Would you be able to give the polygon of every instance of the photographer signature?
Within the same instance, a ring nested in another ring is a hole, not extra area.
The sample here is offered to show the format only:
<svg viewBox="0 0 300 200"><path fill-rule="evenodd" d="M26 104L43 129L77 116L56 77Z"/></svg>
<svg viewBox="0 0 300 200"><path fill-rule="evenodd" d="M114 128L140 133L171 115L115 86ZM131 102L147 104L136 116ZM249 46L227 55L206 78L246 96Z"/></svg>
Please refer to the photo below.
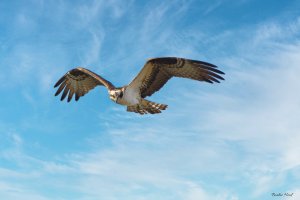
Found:
<svg viewBox="0 0 300 200"><path fill-rule="evenodd" d="M283 193L271 193L272 196L277 197L283 197L281 196L291 197L295 194L294 193L290 193L287 192Z"/></svg>

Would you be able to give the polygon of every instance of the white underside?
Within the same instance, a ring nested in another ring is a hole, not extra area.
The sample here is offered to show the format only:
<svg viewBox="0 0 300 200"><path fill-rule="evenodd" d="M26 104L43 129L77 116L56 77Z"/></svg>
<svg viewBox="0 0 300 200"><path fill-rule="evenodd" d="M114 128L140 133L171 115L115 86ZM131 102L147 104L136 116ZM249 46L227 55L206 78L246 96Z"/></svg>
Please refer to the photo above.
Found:
<svg viewBox="0 0 300 200"><path fill-rule="evenodd" d="M126 88L124 92L123 97L118 99L117 102L119 104L125 105L127 106L131 106L137 104L139 104L141 99L141 97L138 91L137 91L133 89L128 87L129 88Z"/></svg>

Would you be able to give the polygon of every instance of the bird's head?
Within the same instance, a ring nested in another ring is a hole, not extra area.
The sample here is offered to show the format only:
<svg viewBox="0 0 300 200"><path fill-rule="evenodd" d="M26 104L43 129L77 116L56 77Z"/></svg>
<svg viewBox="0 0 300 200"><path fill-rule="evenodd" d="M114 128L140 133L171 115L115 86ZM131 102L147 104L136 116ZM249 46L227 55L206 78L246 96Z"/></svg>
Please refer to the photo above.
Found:
<svg viewBox="0 0 300 200"><path fill-rule="evenodd" d="M119 98L122 98L123 96L123 92L121 88L115 88L117 89L113 89L109 91L109 95L111 100L115 102L117 102Z"/></svg>

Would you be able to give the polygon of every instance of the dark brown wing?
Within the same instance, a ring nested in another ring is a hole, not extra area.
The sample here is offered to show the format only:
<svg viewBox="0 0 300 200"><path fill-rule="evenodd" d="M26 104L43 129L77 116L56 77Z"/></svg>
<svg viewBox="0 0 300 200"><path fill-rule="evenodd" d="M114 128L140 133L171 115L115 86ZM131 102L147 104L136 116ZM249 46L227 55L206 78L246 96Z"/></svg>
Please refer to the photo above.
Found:
<svg viewBox="0 0 300 200"><path fill-rule="evenodd" d="M174 76L177 77L187 78L200 81L204 81L209 83L220 82L219 80L225 80L221 75L225 73L217 69L216 70L217 66L209 63L200 61L181 58L171 57L163 57L161 58L156 58L148 60L140 72L128 86L129 87L139 90L142 98L150 96L161 88L168 80Z"/></svg>
<svg viewBox="0 0 300 200"><path fill-rule="evenodd" d="M103 78L95 73L91 71L84 68L79 67L74 69L73 69L68 72L62 77L58 80L54 87L59 87L55 95L56 96L60 94L63 91L61 98L61 102L68 94L68 98L67 101L69 102L72 98L75 93L75 99L77 102L79 98L89 92L90 90L99 85L103 85L104 86L110 90L114 88L113 84Z"/></svg>

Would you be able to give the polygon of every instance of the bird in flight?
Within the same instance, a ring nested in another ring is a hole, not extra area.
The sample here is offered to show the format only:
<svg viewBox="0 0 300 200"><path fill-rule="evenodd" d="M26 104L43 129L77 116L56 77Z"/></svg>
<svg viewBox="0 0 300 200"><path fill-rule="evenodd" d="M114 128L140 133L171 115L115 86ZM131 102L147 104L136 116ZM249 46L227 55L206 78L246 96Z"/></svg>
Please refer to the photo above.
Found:
<svg viewBox="0 0 300 200"><path fill-rule="evenodd" d="M76 101L97 86L105 86L108 91L110 99L115 102L122 105L127 106L127 111L142 114L156 114L167 108L167 105L153 102L145 99L146 97L150 96L162 88L167 82L167 81L173 77L178 77L187 78L199 81L204 81L210 83L216 82L220 84L220 80L225 80L221 75L225 73L217 69L217 66L206 62L182 58L172 57L162 57L158 58L149 59L136 77L129 84L122 87L116 87L110 82L99 75L87 69L80 67L75 68L69 71L62 77L58 80L54 87L58 87L55 96L59 95L62 91L61 101L67 97L67 101L70 102L74 94Z"/></svg>

